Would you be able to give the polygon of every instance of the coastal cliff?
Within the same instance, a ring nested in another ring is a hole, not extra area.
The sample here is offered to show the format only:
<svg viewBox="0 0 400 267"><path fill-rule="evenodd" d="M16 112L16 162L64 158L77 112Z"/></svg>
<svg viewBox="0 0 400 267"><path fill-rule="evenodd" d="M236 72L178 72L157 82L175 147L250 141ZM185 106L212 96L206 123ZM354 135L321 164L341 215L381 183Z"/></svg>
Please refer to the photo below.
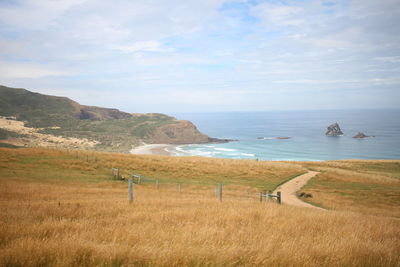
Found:
<svg viewBox="0 0 400 267"><path fill-rule="evenodd" d="M189 121L184 120L182 121L177 120L175 124L167 124L157 128L154 133L150 139L152 143L171 144L180 144L201 143L206 143L210 140L208 136L199 132L197 128L194 124Z"/></svg>
<svg viewBox="0 0 400 267"><path fill-rule="evenodd" d="M92 149L106 151L128 152L133 146L137 146L143 142L155 144L186 144L230 141L211 138L200 132L194 124L189 121L182 121L168 115L156 113L143 114L139 113L132 114L115 109L82 105L68 98L40 94L21 89L0 86L0 143L6 145L55 147Z"/></svg>

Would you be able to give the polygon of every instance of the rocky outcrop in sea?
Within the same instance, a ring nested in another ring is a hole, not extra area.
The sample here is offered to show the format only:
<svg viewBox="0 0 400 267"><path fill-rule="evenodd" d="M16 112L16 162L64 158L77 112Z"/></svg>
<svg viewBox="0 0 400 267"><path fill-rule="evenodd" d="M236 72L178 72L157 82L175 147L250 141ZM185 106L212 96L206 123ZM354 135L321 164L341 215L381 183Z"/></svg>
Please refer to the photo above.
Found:
<svg viewBox="0 0 400 267"><path fill-rule="evenodd" d="M334 123L329 126L328 126L326 134L326 136L339 136L343 135L343 133L340 128L338 124L339 123Z"/></svg>
<svg viewBox="0 0 400 267"><path fill-rule="evenodd" d="M354 136L352 137L354 138L361 139L370 137L374 137L375 136L370 136L363 134L365 133L360 132Z"/></svg>

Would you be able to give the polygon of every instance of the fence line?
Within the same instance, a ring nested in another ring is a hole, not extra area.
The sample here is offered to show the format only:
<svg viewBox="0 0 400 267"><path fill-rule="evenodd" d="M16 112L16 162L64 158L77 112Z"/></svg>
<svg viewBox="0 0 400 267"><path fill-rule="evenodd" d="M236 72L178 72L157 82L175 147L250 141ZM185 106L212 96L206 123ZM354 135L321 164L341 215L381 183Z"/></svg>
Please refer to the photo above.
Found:
<svg viewBox="0 0 400 267"><path fill-rule="evenodd" d="M120 178L119 173L119 168L111 168L111 172L115 179L119 179Z"/></svg>
<svg viewBox="0 0 400 267"><path fill-rule="evenodd" d="M270 198L276 198L278 204L281 204L282 202L281 192L279 190L276 195L274 195L270 194L268 191L264 194L261 192L259 193L260 201L261 202L263 201L263 197L265 196L265 202L268 202Z"/></svg>
<svg viewBox="0 0 400 267"><path fill-rule="evenodd" d="M155 182L156 188L158 190L160 185L159 180L153 179L144 178L144 177L138 174L132 174L128 181L128 198L131 203L134 199L134 187L135 180L136 178L137 182L138 185L143 183L144 182ZM259 198L260 202L263 202L263 198L265 197L265 202L267 202L271 199L276 198L276 202L280 204L282 203L282 199L281 192L278 191L276 195L272 195L267 191L264 195L262 191L259 194ZM222 185L221 183L216 186L215 191L215 195L217 199L221 202L222 202L223 196L223 183ZM112 173L115 177L119 178L119 174L120 172L118 168L112 168ZM181 193L182 191L182 184L178 182L178 192ZM247 198L250 198L251 195L248 189L247 191ZM168 183L168 184L172 185L177 183ZM120 178L124 179L123 177Z"/></svg>

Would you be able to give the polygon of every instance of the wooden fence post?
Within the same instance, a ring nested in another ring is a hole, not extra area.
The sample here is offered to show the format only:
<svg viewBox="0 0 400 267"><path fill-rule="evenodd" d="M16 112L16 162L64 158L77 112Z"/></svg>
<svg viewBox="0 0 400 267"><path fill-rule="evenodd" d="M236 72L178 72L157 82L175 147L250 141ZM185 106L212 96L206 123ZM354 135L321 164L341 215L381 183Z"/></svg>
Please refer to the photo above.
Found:
<svg viewBox="0 0 400 267"><path fill-rule="evenodd" d="M261 192L260 191L259 196L260 202L262 202L263 193Z"/></svg>
<svg viewBox="0 0 400 267"><path fill-rule="evenodd" d="M178 184L178 190L180 194L182 190L181 184Z"/></svg>
<svg viewBox="0 0 400 267"><path fill-rule="evenodd" d="M119 168L112 168L111 171L112 171L112 175L113 175L115 179L119 179Z"/></svg>
<svg viewBox="0 0 400 267"><path fill-rule="evenodd" d="M277 193L277 201L280 205L281 203L281 193L279 190Z"/></svg>
<svg viewBox="0 0 400 267"><path fill-rule="evenodd" d="M129 179L128 184L128 194L129 202L132 202L134 198L133 187L133 179Z"/></svg>
<svg viewBox="0 0 400 267"><path fill-rule="evenodd" d="M270 192L266 191L266 202L268 202L269 198L269 193Z"/></svg>
<svg viewBox="0 0 400 267"><path fill-rule="evenodd" d="M219 192L219 200L222 201L222 184L219 184L219 189L218 194Z"/></svg>

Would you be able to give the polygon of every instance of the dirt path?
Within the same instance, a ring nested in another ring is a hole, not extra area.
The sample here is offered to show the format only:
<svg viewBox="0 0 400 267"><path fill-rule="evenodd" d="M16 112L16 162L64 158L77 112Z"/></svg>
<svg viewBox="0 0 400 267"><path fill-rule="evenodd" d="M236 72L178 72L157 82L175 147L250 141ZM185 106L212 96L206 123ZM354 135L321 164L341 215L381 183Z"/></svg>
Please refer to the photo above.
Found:
<svg viewBox="0 0 400 267"><path fill-rule="evenodd" d="M285 204L301 207L307 207L316 209L325 210L323 209L304 202L298 198L297 199L296 193L299 189L305 185L310 179L319 173L320 172L309 171L308 173L298 176L295 178L283 184L277 188L274 192L275 195L277 191L280 191L282 196L282 203Z"/></svg>

